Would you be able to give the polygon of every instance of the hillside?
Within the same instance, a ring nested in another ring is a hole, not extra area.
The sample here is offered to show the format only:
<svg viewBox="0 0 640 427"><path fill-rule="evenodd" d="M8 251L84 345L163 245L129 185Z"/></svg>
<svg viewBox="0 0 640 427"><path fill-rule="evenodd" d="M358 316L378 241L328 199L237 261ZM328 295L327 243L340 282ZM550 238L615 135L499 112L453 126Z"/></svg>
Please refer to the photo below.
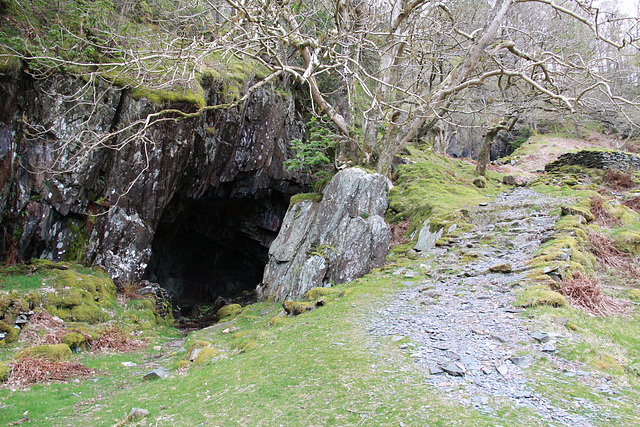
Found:
<svg viewBox="0 0 640 427"><path fill-rule="evenodd" d="M539 173L542 158L575 148L593 147L593 143L539 135L510 157L519 161L505 170L528 178L526 188L503 185L505 174L490 172L484 188L475 187L473 164L411 149L408 164L398 168L394 188L390 193L388 219L398 223L394 248L383 267L351 283L308 291L303 302L281 303L267 301L243 306L230 306L218 313L219 323L199 330L178 330L159 315L158 308L129 288L116 298L94 286L91 300L85 282L100 273L69 264L34 264L2 271L2 305L15 312L43 307L67 321L62 323L43 314L30 315L28 328L1 350L0 359L14 371L0 390L3 422L15 422L27 417L35 425L507 425L635 425L640 419L637 404L640 392L638 306L640 291L637 269L639 236L637 175L568 166L555 172ZM34 369L33 354L25 359L28 367L18 376L16 353L37 343L52 344L74 329L92 341L91 347L78 345L78 352L64 357L89 369L69 368L70 377L62 381L40 372L35 385L21 383ZM420 252L413 250L425 219L445 230L432 249ZM146 380L142 376L160 367L169 370L166 378ZM84 310L95 315L84 320L78 313ZM39 296L57 290L61 298ZM71 295L79 284L78 302ZM210 315L201 307L200 317Z"/></svg>

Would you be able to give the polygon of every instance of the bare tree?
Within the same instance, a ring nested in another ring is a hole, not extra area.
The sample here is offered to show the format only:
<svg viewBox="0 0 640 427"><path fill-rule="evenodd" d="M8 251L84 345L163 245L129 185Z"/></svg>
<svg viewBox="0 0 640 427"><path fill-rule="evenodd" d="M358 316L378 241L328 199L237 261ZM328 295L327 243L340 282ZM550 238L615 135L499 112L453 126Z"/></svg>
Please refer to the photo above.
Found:
<svg viewBox="0 0 640 427"><path fill-rule="evenodd" d="M122 31L129 21L88 25L92 16L87 13L78 30L60 28L60 43L34 43L43 48L38 51L5 46L5 51L10 51L28 61L39 63L44 73L64 67L69 73L78 70L88 81L85 91L95 91L99 79L145 93L156 90L181 91L194 108L162 110L118 129L87 132L83 137L71 136L89 147L107 146L115 150L134 140L144 140L148 127L161 120L186 120L214 108L235 108L246 100L253 90L288 75L307 88L314 112L327 115L341 135L340 161L367 164L386 174L394 157L403 146L440 120L449 120L457 114L483 113L488 136L508 114L523 110L522 104L534 102L545 108L573 112L582 109L618 111L630 124L638 121L637 71L625 77L623 69L637 59L640 49L638 20L603 11L582 0L500 0L490 1L454 0L324 0L292 2L288 0L182 0L174 2L172 10L157 6L150 0L136 18L148 24ZM241 61L255 69L239 96L222 105L208 105L197 95L203 91L197 80L209 69L221 68ZM494 101L469 106L472 92L484 87L498 93ZM123 0L114 3L122 12L138 6ZM69 52L95 52L93 61Z"/></svg>

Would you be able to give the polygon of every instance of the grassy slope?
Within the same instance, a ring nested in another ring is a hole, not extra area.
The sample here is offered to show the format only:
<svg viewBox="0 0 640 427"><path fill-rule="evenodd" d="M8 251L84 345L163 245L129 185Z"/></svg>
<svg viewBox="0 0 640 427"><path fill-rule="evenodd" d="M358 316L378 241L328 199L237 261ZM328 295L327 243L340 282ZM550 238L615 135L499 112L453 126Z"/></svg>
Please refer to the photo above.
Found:
<svg viewBox="0 0 640 427"><path fill-rule="evenodd" d="M95 370L100 380L34 386L27 392L0 388L3 421L19 420L26 409L35 425L109 425L123 420L132 407L146 408L151 414L143 423L158 425L382 425L488 425L540 424L537 416L526 409L498 400L490 403L497 411L490 416L451 400L424 384L425 375L399 347L405 340L395 341L390 337L372 338L366 330L369 320L408 279L393 276L397 263L339 288L344 296L312 312L293 318L278 316L280 305L268 301L248 307L234 320L191 334L184 346L175 347L177 333L170 328L160 328L144 332L152 345L163 345L163 350L114 355L79 354L77 359ZM623 426L640 417L635 406L640 388L635 366L640 360L640 321L637 308L627 317L597 318L570 307L556 308L544 307L529 308L523 315L548 332L563 327L553 322L554 316L566 317L579 328L569 339L558 344L561 357L582 362L585 370L600 370L610 375L612 386L623 390L625 403L617 402L618 396L594 397L587 385L565 378L560 367L539 361L529 371L534 379L538 369L553 372L558 381L535 386L558 406L580 411L578 397L589 397L607 411L620 414ZM450 212L483 201L503 188L498 183L499 176L490 177L488 189L479 190L469 184L473 177L473 165L441 157L429 157L404 169L391 196L391 205L414 207L403 214L419 224L430 214L460 222L460 218ZM208 340L220 351L220 356L205 366L177 369L186 349L196 339ZM566 186L540 183L536 188L553 193L580 197L580 185ZM158 365L172 370L172 378L144 383L140 376ZM628 299L628 284L614 281L615 277L602 272L605 281L611 280L607 291ZM402 265L426 262L406 260L400 252L392 257ZM14 353L4 349L0 358L6 360ZM128 369L121 364L126 360L139 365ZM427 203L435 207L429 210L423 207Z"/></svg>

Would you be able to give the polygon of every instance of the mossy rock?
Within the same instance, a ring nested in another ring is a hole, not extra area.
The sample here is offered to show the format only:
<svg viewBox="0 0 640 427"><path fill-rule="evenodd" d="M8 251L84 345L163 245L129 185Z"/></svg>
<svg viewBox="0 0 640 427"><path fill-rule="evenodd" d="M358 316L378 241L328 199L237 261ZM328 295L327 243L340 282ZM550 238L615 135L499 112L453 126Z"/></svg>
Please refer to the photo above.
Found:
<svg viewBox="0 0 640 427"><path fill-rule="evenodd" d="M7 381L10 375L11 371L10 367L6 364L4 362L0 362L0 383L3 383Z"/></svg>
<svg viewBox="0 0 640 427"><path fill-rule="evenodd" d="M532 306L541 306L545 305L555 307L561 307L567 304L565 297L559 293L554 291L548 290L544 290L539 293L538 298L533 301Z"/></svg>
<svg viewBox="0 0 640 427"><path fill-rule="evenodd" d="M10 343L16 342L18 338L20 332L20 328L15 328L9 325L3 321L0 321L0 332L4 332L6 334L3 341L7 344Z"/></svg>
<svg viewBox="0 0 640 427"><path fill-rule="evenodd" d="M85 337L81 333L75 332L71 332L65 335L64 335L62 339L62 343L68 345L72 352L77 352L83 349L87 349L88 347Z"/></svg>
<svg viewBox="0 0 640 427"><path fill-rule="evenodd" d="M96 273L99 275L83 274L75 270L69 269L67 270L56 270L54 274L54 280L60 289L70 288L88 292L92 297L92 301L104 304L113 304L116 297L116 287L112 280L104 273Z"/></svg>
<svg viewBox="0 0 640 427"><path fill-rule="evenodd" d="M155 312L156 308L154 302L149 299L145 298L141 299L135 299L130 301L128 305L129 308L139 310L145 310Z"/></svg>
<svg viewBox="0 0 640 427"><path fill-rule="evenodd" d="M200 352L205 348L210 347L211 343L207 341L199 340L191 344L189 348L183 357L183 360L191 361L195 360Z"/></svg>
<svg viewBox="0 0 640 427"><path fill-rule="evenodd" d="M68 268L68 265L65 263L56 263L52 261L47 259L42 259L34 258L29 260L27 264L33 267L37 270L38 269L45 269L64 268Z"/></svg>
<svg viewBox="0 0 640 427"><path fill-rule="evenodd" d="M197 355L194 361L193 360L194 365L202 366L208 364L215 357L220 354L219 350L209 347L203 347Z"/></svg>
<svg viewBox="0 0 640 427"><path fill-rule="evenodd" d="M595 219L594 215L590 212L589 208L583 206L576 205L569 207L561 207L561 215L564 216L570 215L573 216L580 216L586 220L587 222L591 222Z"/></svg>
<svg viewBox="0 0 640 427"><path fill-rule="evenodd" d="M553 261L563 261L568 260L569 256L568 252L562 251L553 251L548 253L536 257L531 260L531 264L536 266L545 263Z"/></svg>
<svg viewBox="0 0 640 427"><path fill-rule="evenodd" d="M633 231L626 231L617 235L613 243L615 247L621 251L631 254L635 256L640 255L640 233Z"/></svg>
<svg viewBox="0 0 640 427"><path fill-rule="evenodd" d="M73 320L71 317L71 311L68 309L59 309L54 306L46 306L45 308L47 312L48 312L53 316L55 316L65 321L69 322Z"/></svg>
<svg viewBox="0 0 640 427"><path fill-rule="evenodd" d="M25 294L22 294L15 290L12 290L8 292L0 292L0 314L3 314L7 318L13 319L21 312L28 311L30 307L29 299L31 299L32 299L33 292L29 293L29 298Z"/></svg>
<svg viewBox="0 0 640 427"><path fill-rule="evenodd" d="M230 317L232 318L236 316L242 312L242 306L238 304L230 304L219 309L216 313L217 318L219 321L226 318Z"/></svg>
<svg viewBox="0 0 640 427"><path fill-rule="evenodd" d="M111 319L110 318L109 314L98 307L94 305L83 304L75 307L70 311L70 316L73 321L79 322L83 322L93 324L105 322Z"/></svg>
<svg viewBox="0 0 640 427"><path fill-rule="evenodd" d="M342 292L334 288L328 287L317 287L311 289L304 294L303 297L306 301L316 301L322 298L327 299L336 299Z"/></svg>
<svg viewBox="0 0 640 427"><path fill-rule="evenodd" d="M61 308L71 308L82 305L83 301L83 296L80 290L76 288L71 288L67 289L64 289L60 292L58 302L56 305Z"/></svg>
<svg viewBox="0 0 640 427"><path fill-rule="evenodd" d="M640 214L639 214L633 210L626 206L621 204L616 204L618 205L613 206L611 213L614 217L618 219L625 225L632 225L637 224L640 219Z"/></svg>
<svg viewBox="0 0 640 427"><path fill-rule="evenodd" d="M319 301L307 302L301 302L285 301L282 305L286 313L290 315L295 316L308 312L313 311L318 305Z"/></svg>
<svg viewBox="0 0 640 427"><path fill-rule="evenodd" d="M487 184L486 178L482 176L478 176L480 177L476 177L473 181L473 185L478 188L485 188Z"/></svg>
<svg viewBox="0 0 640 427"><path fill-rule="evenodd" d="M578 229L582 227L586 220L582 216L578 215L567 215L562 217L558 220L554 226L554 229L558 231L563 231L570 230L578 228Z"/></svg>
<svg viewBox="0 0 640 427"><path fill-rule="evenodd" d="M28 348L18 353L15 357L17 359L23 359L29 357L51 360L52 361L64 361L69 359L73 353L67 344L56 344L54 345L42 345Z"/></svg>
<svg viewBox="0 0 640 427"><path fill-rule="evenodd" d="M521 302L523 298L525 300L519 304L523 307L531 307L544 306L561 307L567 304L565 297L559 293L554 291L543 285L533 287L529 288L518 298Z"/></svg>

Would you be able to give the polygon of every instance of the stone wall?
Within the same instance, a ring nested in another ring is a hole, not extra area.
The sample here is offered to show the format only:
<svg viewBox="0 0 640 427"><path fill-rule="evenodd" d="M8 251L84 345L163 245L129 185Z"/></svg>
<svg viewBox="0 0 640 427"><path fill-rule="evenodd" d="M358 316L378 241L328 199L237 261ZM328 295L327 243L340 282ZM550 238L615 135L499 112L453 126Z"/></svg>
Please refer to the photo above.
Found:
<svg viewBox="0 0 640 427"><path fill-rule="evenodd" d="M552 171L561 167L575 165L590 168L601 169L640 170L640 157L630 153L609 151L589 150L583 150L575 153L567 153L562 155L555 161L546 165L545 168L546 171Z"/></svg>

